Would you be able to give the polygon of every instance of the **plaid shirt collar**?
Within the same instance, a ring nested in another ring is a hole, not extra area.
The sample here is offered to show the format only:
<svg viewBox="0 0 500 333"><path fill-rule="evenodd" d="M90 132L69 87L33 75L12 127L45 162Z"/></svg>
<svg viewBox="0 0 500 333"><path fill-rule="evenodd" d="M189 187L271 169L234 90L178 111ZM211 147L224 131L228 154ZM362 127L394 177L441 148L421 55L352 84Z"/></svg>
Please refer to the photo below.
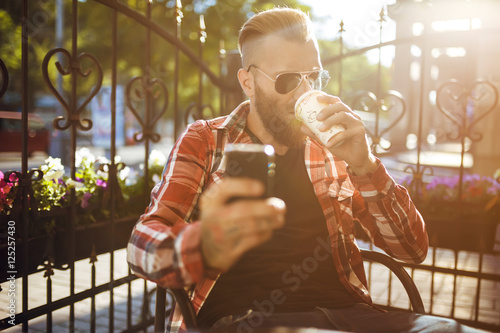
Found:
<svg viewBox="0 0 500 333"><path fill-rule="evenodd" d="M231 112L222 123L218 124L220 122L214 121L212 129L223 129L227 133L229 142L245 142L249 140L248 136L244 130L247 122L247 118L250 111L250 101L245 101L239 105L236 109Z"/></svg>

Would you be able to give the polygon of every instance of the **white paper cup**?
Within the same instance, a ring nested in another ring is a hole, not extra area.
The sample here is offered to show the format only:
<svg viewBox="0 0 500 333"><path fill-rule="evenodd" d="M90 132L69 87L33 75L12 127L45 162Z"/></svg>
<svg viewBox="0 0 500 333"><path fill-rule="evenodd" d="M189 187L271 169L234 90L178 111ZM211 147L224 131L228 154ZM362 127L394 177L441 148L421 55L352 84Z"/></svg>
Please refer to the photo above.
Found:
<svg viewBox="0 0 500 333"><path fill-rule="evenodd" d="M322 132L318 129L322 123L316 119L317 114L324 108L328 106L329 104L318 102L317 97L322 95L326 95L324 92L316 90L310 90L299 97L295 105L295 114L296 118L305 124L317 137L325 146L333 136L346 129L341 125L335 125L327 131Z"/></svg>

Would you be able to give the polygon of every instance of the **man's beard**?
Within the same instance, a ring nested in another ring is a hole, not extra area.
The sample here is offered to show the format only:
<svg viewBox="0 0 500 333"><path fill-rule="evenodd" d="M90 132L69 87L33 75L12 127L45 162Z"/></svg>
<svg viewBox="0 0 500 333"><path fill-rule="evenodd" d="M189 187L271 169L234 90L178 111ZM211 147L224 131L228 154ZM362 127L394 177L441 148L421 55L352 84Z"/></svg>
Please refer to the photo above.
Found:
<svg viewBox="0 0 500 333"><path fill-rule="evenodd" d="M292 112L287 108L280 110L276 109L277 102L270 97L267 96L259 86L256 86L255 91L255 104L257 113L267 132L271 134L274 139L279 143L291 148L300 147L304 140L305 136L300 129L300 121L294 118L290 120L289 117L286 117L288 112Z"/></svg>

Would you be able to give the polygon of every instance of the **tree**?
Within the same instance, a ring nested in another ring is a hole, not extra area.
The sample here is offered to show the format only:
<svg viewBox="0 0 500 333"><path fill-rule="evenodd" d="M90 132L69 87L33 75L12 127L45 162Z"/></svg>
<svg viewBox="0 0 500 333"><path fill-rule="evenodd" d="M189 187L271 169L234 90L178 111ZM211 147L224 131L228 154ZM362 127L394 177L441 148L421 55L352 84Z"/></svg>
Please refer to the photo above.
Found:
<svg viewBox="0 0 500 333"><path fill-rule="evenodd" d="M223 40L226 50L236 50L238 30L253 12L269 8L276 5L294 7L309 8L300 5L297 0L268 1L260 0L220 0L216 1L184 0L183 5L183 15L181 31L181 41L198 54L198 37L200 15L204 15L207 35L206 42L203 47L203 58L209 65L213 72L218 73L219 48ZM173 92L173 74L175 69L174 54L175 48L167 42L152 33L151 54L148 67L146 57L146 28L124 15L118 14L118 83L124 85L134 76L145 75L162 79L169 86L169 91ZM111 24L112 10L96 0L78 2L78 53L87 52L97 58L104 72L104 84L110 84L111 60ZM55 1L37 0L29 3L28 23L29 33L30 60L29 77L31 96L49 93L42 78L41 69L43 58L56 45L55 36ZM0 5L1 15L0 32L2 45L12 45L8 48L0 47L0 56L8 65L11 78L11 90L20 91L20 48L21 14L22 10L20 2L4 2ZM198 68L186 57L181 55L179 96L181 109L185 109L198 96ZM176 22L175 17L175 0L155 0L151 6L151 20L174 35ZM64 39L62 47L71 52L72 19L71 1L64 0ZM218 89L205 79L204 103L217 104ZM148 1L128 0L119 2L146 16ZM95 83L90 78L78 80L78 94L85 97ZM58 58L53 56L48 68L53 84L60 75L56 72L55 62ZM70 76L63 76L62 81L64 91L68 92L71 88ZM63 68L68 66L67 60L62 57Z"/></svg>

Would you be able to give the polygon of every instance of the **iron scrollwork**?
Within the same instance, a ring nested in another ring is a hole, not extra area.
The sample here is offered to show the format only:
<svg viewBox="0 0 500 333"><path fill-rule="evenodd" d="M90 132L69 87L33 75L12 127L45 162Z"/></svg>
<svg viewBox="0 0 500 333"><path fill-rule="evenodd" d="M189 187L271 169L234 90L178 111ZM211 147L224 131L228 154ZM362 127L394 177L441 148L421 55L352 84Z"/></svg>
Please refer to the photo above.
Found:
<svg viewBox="0 0 500 333"><path fill-rule="evenodd" d="M208 104L200 105L196 103L191 103L186 110L184 115L184 119L185 125L188 125L190 121L190 117L194 121L202 119L207 119L209 118L205 117L206 113L204 110L208 110L210 119L215 117L215 112L214 108L210 105Z"/></svg>
<svg viewBox="0 0 500 333"><path fill-rule="evenodd" d="M43 177L43 172L38 169L33 169L24 174L18 171L10 171L6 173L5 178L6 181L12 184L18 183L17 191L15 197L13 201L13 205L12 210L10 216L19 219L22 211L22 200L25 195L28 199L30 212L36 220L39 216L37 200L35 200L32 186L32 182L37 181L41 181ZM14 179L11 177L14 176Z"/></svg>
<svg viewBox="0 0 500 333"><path fill-rule="evenodd" d="M410 180L408 185L410 192L412 196L417 195L421 195L424 191L425 184L423 179L424 175L433 176L434 174L434 169L428 165L423 167L419 165L415 168L411 166L407 166L404 170L404 172L409 173L411 172L412 176ZM414 196L417 198L419 197Z"/></svg>
<svg viewBox="0 0 500 333"><path fill-rule="evenodd" d="M103 74L101 66L99 62L93 55L86 53L82 53L75 58L73 58L69 51L63 48L56 48L49 51L44 58L42 66L43 77L46 84L50 90L60 103L66 113L66 118L63 116L55 117L53 125L55 129L62 130L66 130L73 124L79 129L86 132L92 128L92 121L89 119L81 119L80 116L82 112L89 103L97 94L102 86ZM54 86L50 80L48 67L51 57L57 53L61 54L67 59L68 65L66 69L58 60L55 65L60 75L64 76L69 75L73 75L73 83L71 101L73 104L71 105ZM88 59L95 67L97 75L96 84L90 92L86 99L79 105L77 105L76 86L76 74L86 79L93 72L91 67L84 71L82 68L82 61Z"/></svg>
<svg viewBox="0 0 500 333"><path fill-rule="evenodd" d="M372 141L372 148L374 151L377 146L387 151L392 145L388 139L386 145L381 144L383 136L398 124L406 113L406 106L403 97L399 92L391 90L382 95L380 99L373 92L365 92L358 94L353 103L353 108L375 115L374 125L372 129L367 128L366 130ZM399 111L391 122L387 122L387 125L382 126L380 116L384 113L388 115L392 112L399 110Z"/></svg>
<svg viewBox="0 0 500 333"><path fill-rule="evenodd" d="M104 163L99 165L99 170L102 172L108 173L108 183L110 184L110 188L114 188L116 192L115 197L115 204L120 205L124 203L124 199L121 188L119 185L118 176L120 172L126 168L126 164L122 162L114 163L108 162L110 163ZM104 196L104 203L106 207L109 203L110 198L109 194Z"/></svg>
<svg viewBox="0 0 500 333"><path fill-rule="evenodd" d="M2 83L0 87L0 99L2 98L6 91L8 87L9 81L9 76L7 68L4 62L0 59L0 76L2 79Z"/></svg>
<svg viewBox="0 0 500 333"><path fill-rule="evenodd" d="M477 132L473 132L473 127L480 121L493 112L498 102L498 92L494 85L486 81L476 81L468 89L457 81L453 80L444 84L438 89L436 99L436 104L440 112L444 114L456 127L456 131L452 133L447 133L447 137L452 140L463 139L467 137L472 141L480 141L482 138L482 134ZM475 105L480 101L484 101L483 105Z"/></svg>
<svg viewBox="0 0 500 333"><path fill-rule="evenodd" d="M162 139L160 135L154 131L154 127L157 122L166 111L168 104L168 92L166 87L162 80L156 78L152 79L144 77L134 77L128 82L126 89L126 104L141 126L141 132L136 132L133 137L136 142L141 142L148 139L156 143ZM150 109L155 109L148 107L149 103L157 101L163 93L164 98L164 102L158 113L150 114ZM144 113L144 117L141 116L136 106L141 102L145 102ZM159 91L155 90L155 86L161 90Z"/></svg>

